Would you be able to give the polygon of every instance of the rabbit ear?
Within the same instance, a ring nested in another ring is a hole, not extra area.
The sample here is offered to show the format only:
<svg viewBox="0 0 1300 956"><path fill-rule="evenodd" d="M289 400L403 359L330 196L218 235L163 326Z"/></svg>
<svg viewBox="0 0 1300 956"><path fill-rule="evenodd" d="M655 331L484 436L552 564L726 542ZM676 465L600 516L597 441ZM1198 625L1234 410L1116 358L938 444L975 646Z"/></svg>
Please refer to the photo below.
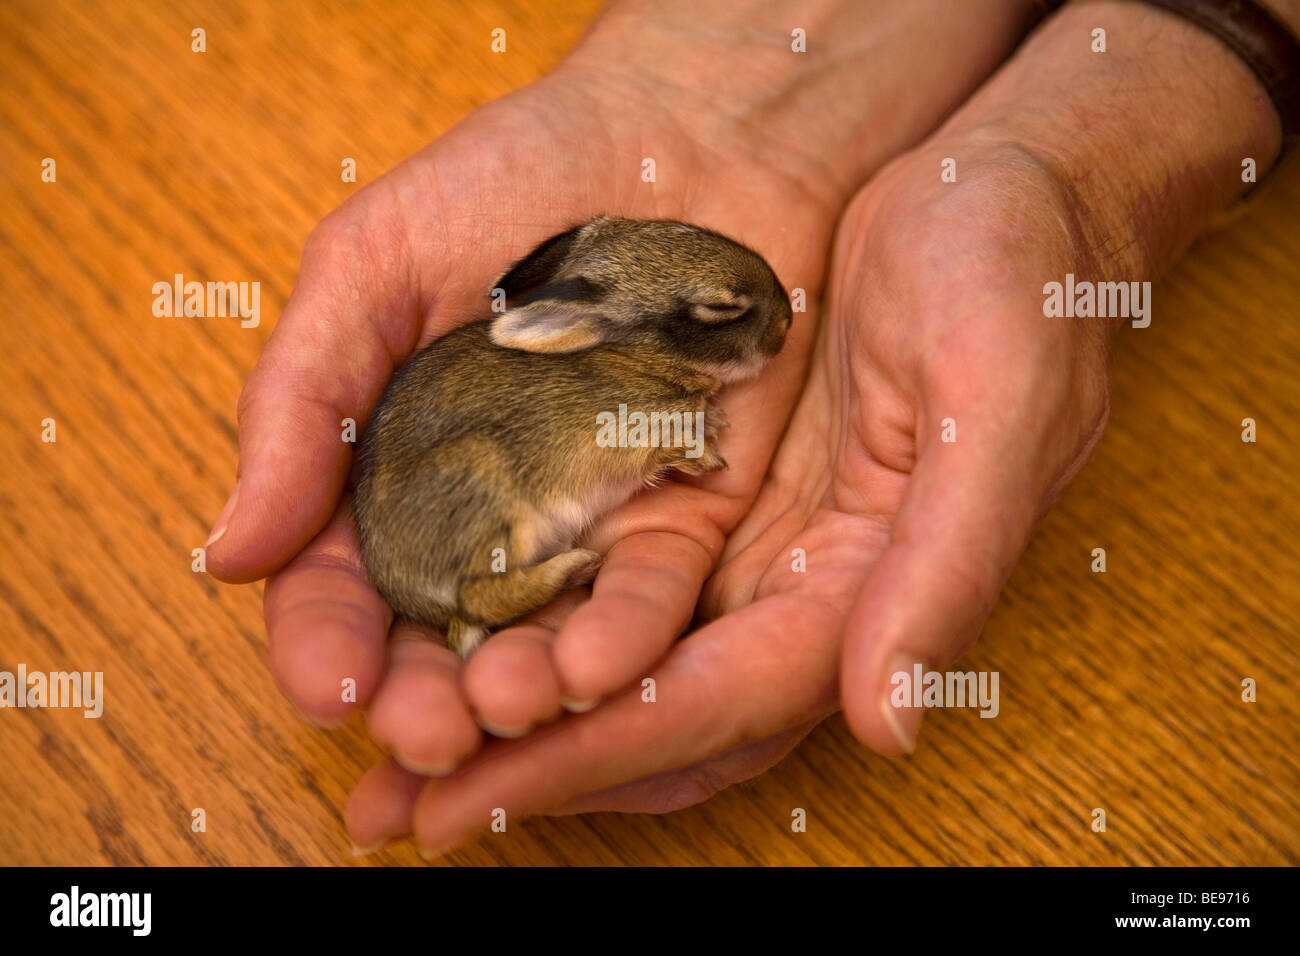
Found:
<svg viewBox="0 0 1300 956"><path fill-rule="evenodd" d="M538 353L570 353L593 347L603 341L602 330L608 323L588 302L540 299L526 305L511 309L492 321L489 338L496 344L503 347Z"/></svg>
<svg viewBox="0 0 1300 956"><path fill-rule="evenodd" d="M569 256L584 225L554 236L543 242L498 279L495 287L503 290L506 298L513 300L552 281Z"/></svg>

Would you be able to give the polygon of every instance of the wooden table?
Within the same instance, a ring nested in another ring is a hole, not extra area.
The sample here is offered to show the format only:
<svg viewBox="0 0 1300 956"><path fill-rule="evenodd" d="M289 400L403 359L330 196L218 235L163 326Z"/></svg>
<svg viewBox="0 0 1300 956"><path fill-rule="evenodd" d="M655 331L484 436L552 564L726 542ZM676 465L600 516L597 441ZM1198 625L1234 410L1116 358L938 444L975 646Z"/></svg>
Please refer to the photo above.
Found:
<svg viewBox="0 0 1300 956"><path fill-rule="evenodd" d="M573 43L596 5L587 0L558 15L540 4L411 2L305 8L236 0L170 9L140 1L93 4L25 0L0 4L0 89L4 324L0 325L3 467L0 479L0 669L104 671L107 707L98 721L64 710L0 710L0 864L352 864L340 811L353 780L380 754L359 721L329 733L297 720L268 673L260 586L227 587L191 570L191 558L231 487L236 454L235 397L292 285L308 229L357 187L340 181L341 157L355 157L362 183L396 163L474 107L539 75ZM835 717L769 774L689 810L662 817L606 815L534 820L451 853L451 863L1232 864L1300 862L1300 713L1296 640L1300 629L1300 232L1300 164L1293 163L1226 229L1202 239L1157 291L1154 324L1117 338L1111 427L1090 465L1032 540L967 667L1001 672L1001 716L982 722L973 710L932 712L914 758L890 761L864 751ZM231 320L154 318L151 286L174 275L260 278L264 324L250 330ZM491 58L485 38L500 24L515 38L512 56ZM363 862L419 863L413 847L402 843ZM790 832L794 807L808 810L807 833ZM207 53L191 53L192 28L206 29ZM1241 442L1243 418L1257 420L1258 443ZM1093 548L1107 549L1107 573L1091 572ZM57 160L57 182L41 182L42 158ZM1242 679L1257 681L1257 702L1242 701ZM1107 832L1092 832L1093 808L1106 810ZM207 832L191 832L193 809L206 811ZM55 419L57 442L42 442L44 418Z"/></svg>

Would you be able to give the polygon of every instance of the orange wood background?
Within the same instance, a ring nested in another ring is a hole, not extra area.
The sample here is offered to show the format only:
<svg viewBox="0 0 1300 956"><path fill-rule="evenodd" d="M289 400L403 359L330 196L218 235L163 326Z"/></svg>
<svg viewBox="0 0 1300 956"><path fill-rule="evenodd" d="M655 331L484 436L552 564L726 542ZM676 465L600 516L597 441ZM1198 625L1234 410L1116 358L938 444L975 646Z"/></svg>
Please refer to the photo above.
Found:
<svg viewBox="0 0 1300 956"><path fill-rule="evenodd" d="M379 754L359 719L332 733L301 723L275 688L267 666L260 586L226 587L189 568L234 480L237 393L290 289L308 229L358 187L340 182L340 158L353 155L365 183L481 104L541 74L574 43L597 4L387 2L367 4L64 2L13 0L0 5L0 299L7 308L0 330L0 669L103 670L107 709L99 721L61 710L0 710L0 864L353 864L340 810L352 783ZM1116 339L1112 425L1091 464L1034 536L967 667L1001 672L1001 716L981 721L973 710L931 712L914 758L891 761L863 751L834 717L773 771L695 808L662 817L606 815L531 820L449 854L449 863L724 864L1300 864L1300 704L1297 697L1300 565L1300 164L1290 163L1226 229L1202 239L1156 292L1153 326ZM180 272L188 277L261 280L263 325L246 331L233 319L154 319L151 284ZM420 863L410 844L399 844L360 863ZM509 29L511 55L492 56L486 39L494 25ZM207 29L208 53L190 52L192 27ZM1090 573L1092 548L1107 549L1108 573ZM57 158L58 183L40 182L43 157ZM792 808L808 810L808 832L790 833ZM1242 418L1257 419L1259 443L1240 441ZM40 441L43 418L57 419L57 443ZM1091 832L1094 807L1107 810L1108 832ZM1241 701L1244 677L1258 681L1258 702ZM206 809L207 832L190 832L194 807Z"/></svg>

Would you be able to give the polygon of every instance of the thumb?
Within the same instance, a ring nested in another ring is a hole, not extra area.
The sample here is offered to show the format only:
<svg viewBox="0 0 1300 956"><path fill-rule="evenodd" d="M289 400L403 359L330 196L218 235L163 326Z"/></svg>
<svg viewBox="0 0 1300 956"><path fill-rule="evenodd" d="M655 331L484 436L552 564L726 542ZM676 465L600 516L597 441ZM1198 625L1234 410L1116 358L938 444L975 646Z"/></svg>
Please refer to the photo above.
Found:
<svg viewBox="0 0 1300 956"><path fill-rule="evenodd" d="M894 707L892 675L904 671L911 681L916 663L926 668L947 666L973 645L1039 514L1050 482L1041 466L1048 431L1010 425L991 405L985 413L969 407L945 429L935 417L932 440L922 451L895 521L890 545L873 568L846 619L841 681L845 715L854 734L875 751L888 754L913 751L924 711L908 697L904 705Z"/></svg>
<svg viewBox="0 0 1300 956"><path fill-rule="evenodd" d="M207 543L209 569L217 578L234 582L260 579L279 569L323 528L334 512L351 467L352 449L344 419L352 419L358 435L398 357L410 351L419 330L418 295L407 262L402 230L392 221L374 223L376 217L353 212L346 206L323 221L308 238L296 286L239 399L239 461L235 488L215 522Z"/></svg>

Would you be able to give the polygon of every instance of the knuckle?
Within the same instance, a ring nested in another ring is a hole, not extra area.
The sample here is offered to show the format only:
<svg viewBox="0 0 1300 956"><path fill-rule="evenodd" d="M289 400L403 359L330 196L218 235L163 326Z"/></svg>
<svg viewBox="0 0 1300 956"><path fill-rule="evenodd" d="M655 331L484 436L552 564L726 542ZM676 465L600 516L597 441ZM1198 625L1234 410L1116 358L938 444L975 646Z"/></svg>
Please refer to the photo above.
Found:
<svg viewBox="0 0 1300 956"><path fill-rule="evenodd" d="M304 242L302 261L303 272L312 267L328 267L353 257L357 241L355 234L336 210L325 217L310 231Z"/></svg>
<svg viewBox="0 0 1300 956"><path fill-rule="evenodd" d="M697 768L682 772L670 786L666 787L657 800L653 802L649 812L656 813L668 813L687 808L706 801L725 788L726 784L718 780L712 772L703 768Z"/></svg>

